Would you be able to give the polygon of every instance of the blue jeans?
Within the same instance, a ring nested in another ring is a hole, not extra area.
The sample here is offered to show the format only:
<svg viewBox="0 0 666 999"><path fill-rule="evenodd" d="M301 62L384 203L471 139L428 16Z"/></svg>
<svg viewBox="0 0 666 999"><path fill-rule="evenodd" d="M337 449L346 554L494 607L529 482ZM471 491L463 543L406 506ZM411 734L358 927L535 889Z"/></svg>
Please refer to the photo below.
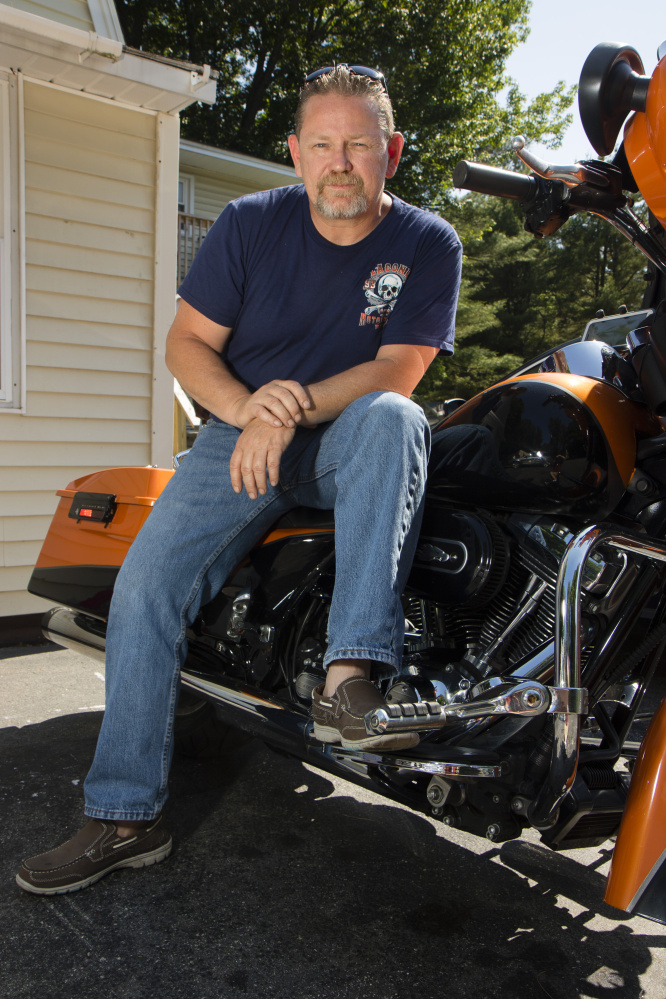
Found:
<svg viewBox="0 0 666 999"><path fill-rule="evenodd" d="M279 484L254 501L230 488L229 461L240 431L224 423L209 423L201 429L193 447L164 491L128 553L117 578L108 624L106 668L106 709L93 764L85 783L87 816L119 820L151 819L160 813L166 799L174 716L179 690L179 672L187 654L186 631L201 608L217 594L236 565L280 516L299 505L335 510L336 579L329 620L329 644L324 665L339 659L373 660L392 672L400 666L405 625L400 598L409 571L420 527L429 447L429 428L420 408L396 393L376 392L357 399L333 422L312 430L300 428L282 457Z"/></svg>

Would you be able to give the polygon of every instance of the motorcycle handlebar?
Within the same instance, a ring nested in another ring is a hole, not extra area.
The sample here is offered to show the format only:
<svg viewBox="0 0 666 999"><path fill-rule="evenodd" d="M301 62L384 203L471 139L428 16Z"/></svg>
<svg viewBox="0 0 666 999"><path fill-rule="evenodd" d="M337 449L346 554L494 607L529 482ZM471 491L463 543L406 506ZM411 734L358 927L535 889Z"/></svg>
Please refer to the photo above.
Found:
<svg viewBox="0 0 666 999"><path fill-rule="evenodd" d="M534 177L482 164L462 160L456 166L453 173L453 183L455 187L477 192L481 194L496 196L526 202L531 201L537 191L537 182Z"/></svg>

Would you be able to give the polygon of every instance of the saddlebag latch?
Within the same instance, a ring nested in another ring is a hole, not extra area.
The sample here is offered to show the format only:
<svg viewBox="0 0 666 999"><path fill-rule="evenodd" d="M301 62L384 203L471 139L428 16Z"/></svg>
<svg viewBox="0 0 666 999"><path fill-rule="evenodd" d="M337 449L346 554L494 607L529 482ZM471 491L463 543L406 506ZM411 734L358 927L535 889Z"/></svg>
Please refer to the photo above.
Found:
<svg viewBox="0 0 666 999"><path fill-rule="evenodd" d="M102 522L106 526L110 523L115 514L117 506L115 494L108 494L85 492L76 492L68 514L69 518L76 519L77 523L83 520L91 522Z"/></svg>

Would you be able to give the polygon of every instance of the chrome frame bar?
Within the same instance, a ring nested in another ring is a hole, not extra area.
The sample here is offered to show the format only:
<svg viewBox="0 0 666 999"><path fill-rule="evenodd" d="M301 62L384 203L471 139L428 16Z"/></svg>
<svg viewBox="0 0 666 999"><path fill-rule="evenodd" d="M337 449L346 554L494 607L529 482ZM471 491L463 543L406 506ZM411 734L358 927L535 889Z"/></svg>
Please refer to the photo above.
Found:
<svg viewBox="0 0 666 999"><path fill-rule="evenodd" d="M666 544L618 530L611 525L597 525L586 529L575 537L568 546L560 566L556 590L555 654L554 687L563 690L580 687L581 644L580 639L581 615L581 587L585 563L597 547L605 545L656 561L666 562ZM580 739L580 715L572 713L555 713L553 753L548 778L529 810L528 817L534 826L549 825L553 813L570 789L576 776Z"/></svg>

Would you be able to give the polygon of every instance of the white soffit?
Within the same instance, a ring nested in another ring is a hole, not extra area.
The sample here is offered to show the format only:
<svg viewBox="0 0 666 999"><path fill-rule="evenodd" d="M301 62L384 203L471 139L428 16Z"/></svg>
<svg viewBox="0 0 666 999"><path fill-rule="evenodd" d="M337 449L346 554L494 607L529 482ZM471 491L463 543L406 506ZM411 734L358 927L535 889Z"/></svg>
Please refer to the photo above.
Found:
<svg viewBox="0 0 666 999"><path fill-rule="evenodd" d="M217 174L232 178L250 186L276 187L300 182L292 168L283 164L278 164L242 154L209 146L181 138L179 164L182 171L189 169L200 169L209 173Z"/></svg>
<svg viewBox="0 0 666 999"><path fill-rule="evenodd" d="M21 72L27 77L117 101L123 104L165 113L176 113L196 101L215 103L217 75L208 66L200 67L168 60L126 48L121 39L101 36L96 32L87 32L0 4L0 68Z"/></svg>

